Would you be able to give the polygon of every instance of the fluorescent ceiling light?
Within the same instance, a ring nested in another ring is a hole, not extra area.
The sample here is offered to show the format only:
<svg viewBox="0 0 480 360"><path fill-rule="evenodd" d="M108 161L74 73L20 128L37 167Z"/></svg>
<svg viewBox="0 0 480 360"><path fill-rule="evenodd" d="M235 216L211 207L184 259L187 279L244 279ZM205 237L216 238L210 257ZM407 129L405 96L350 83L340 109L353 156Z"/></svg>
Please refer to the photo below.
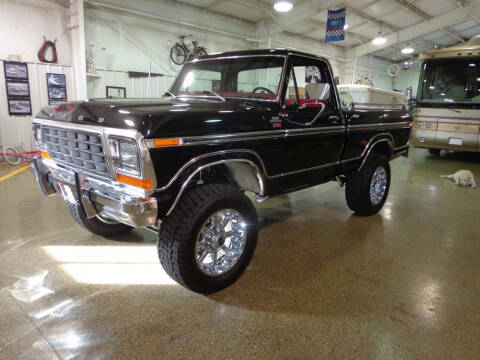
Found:
<svg viewBox="0 0 480 360"><path fill-rule="evenodd" d="M408 46L404 48L400 51L404 54L412 54L415 50L415 49L409 46Z"/></svg>
<svg viewBox="0 0 480 360"><path fill-rule="evenodd" d="M372 40L372 43L375 45L382 45L386 43L387 39L382 36L380 32L377 37Z"/></svg>
<svg viewBox="0 0 480 360"><path fill-rule="evenodd" d="M287 0L279 0L274 3L274 9L279 12L287 12L291 11L293 7L293 3L291 1Z"/></svg>

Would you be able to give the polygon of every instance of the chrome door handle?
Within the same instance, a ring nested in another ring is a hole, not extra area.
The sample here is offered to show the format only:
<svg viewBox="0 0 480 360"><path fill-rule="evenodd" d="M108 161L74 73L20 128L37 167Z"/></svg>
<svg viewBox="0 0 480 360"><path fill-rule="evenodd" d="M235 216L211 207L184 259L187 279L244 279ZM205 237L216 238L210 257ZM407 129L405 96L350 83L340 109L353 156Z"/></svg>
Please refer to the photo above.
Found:
<svg viewBox="0 0 480 360"><path fill-rule="evenodd" d="M337 124L340 119L338 116L331 116L327 119L333 124Z"/></svg>

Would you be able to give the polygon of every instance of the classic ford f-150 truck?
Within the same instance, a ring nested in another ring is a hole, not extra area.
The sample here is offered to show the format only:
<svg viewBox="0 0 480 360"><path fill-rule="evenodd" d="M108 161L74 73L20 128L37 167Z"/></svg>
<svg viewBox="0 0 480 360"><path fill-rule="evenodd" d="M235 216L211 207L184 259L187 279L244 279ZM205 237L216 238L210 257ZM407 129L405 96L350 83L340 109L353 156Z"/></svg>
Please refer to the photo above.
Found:
<svg viewBox="0 0 480 360"><path fill-rule="evenodd" d="M165 271L180 284L196 292L211 293L229 286L243 273L253 256L259 230L256 209L244 192L252 192L260 202L272 197L334 180L346 185L346 204L357 214L365 216L377 213L385 203L390 187L390 159L407 152L412 118L405 108L378 106L341 108L330 65L325 58L290 50L254 50L218 54L196 58L186 63L168 92L162 99L92 100L43 108L33 122L33 134L42 155L35 160L32 167L44 195L60 194L68 203L73 219L92 233L108 237L138 227L146 227L159 233L158 254Z"/></svg>

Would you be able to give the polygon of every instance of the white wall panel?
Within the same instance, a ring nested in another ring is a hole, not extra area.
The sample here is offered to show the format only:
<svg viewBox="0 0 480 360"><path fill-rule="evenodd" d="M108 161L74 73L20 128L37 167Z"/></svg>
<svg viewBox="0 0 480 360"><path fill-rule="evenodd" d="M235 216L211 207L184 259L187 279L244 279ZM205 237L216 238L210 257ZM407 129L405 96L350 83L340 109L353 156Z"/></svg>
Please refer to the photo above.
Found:
<svg viewBox="0 0 480 360"><path fill-rule="evenodd" d="M72 62L72 48L68 24L67 9L55 2L28 0L0 0L0 101L0 146L15 146L23 144L26 149L32 149L31 126L32 116L9 116L3 65L2 61L7 59L11 55L20 56L23 61L28 63L29 81L31 96L32 110L33 116L44 106L48 105L48 97L46 79L46 72L61 73L66 75L68 99L76 99ZM59 64L46 64L38 62L37 53L43 43L43 36L52 41L58 39L56 44Z"/></svg>
<svg viewBox="0 0 480 360"><path fill-rule="evenodd" d="M38 62L37 53L43 44L43 36L52 41L57 40L56 44L59 63L72 65L72 51L70 35L67 22L67 10L52 2L49 7L44 6L46 2L40 2L33 0L24 0L20 1L6 0L0 0L0 37L1 41L0 52L0 59L6 58L10 55L20 55L24 61L34 62Z"/></svg>
<svg viewBox="0 0 480 360"><path fill-rule="evenodd" d="M88 77L88 88L89 98L106 98L106 86L111 86L126 87L126 94L128 98L143 98L147 97L148 83L148 78L133 78L129 77L128 72L99 69L97 69L97 75L100 77ZM151 78L151 97L156 98L160 97L167 91L174 80L175 76L171 75L161 77L155 76Z"/></svg>
<svg viewBox="0 0 480 360"><path fill-rule="evenodd" d="M2 61L0 65L0 82L3 86L0 86L0 145L5 146L15 146L23 144L26 150L33 149L33 140L31 136L31 123L34 115L39 112L41 108L48 105L48 95L47 88L46 73L58 73L65 74L67 86L67 95L69 100L76 98L74 82L74 71L72 66L65 66L53 64L33 63L28 63L30 95L32 106L32 116L10 116L8 110L8 106L4 74Z"/></svg>

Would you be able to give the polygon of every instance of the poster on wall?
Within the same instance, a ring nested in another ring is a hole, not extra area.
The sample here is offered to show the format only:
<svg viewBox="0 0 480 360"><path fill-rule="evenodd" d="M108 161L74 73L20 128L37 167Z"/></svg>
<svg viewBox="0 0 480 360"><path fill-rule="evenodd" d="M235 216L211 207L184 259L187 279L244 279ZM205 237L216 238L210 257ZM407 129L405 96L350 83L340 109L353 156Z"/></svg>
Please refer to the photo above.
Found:
<svg viewBox="0 0 480 360"><path fill-rule="evenodd" d="M5 61L4 64L5 78L9 79L24 80L28 80L28 68L26 63L16 62L9 62Z"/></svg>
<svg viewBox="0 0 480 360"><path fill-rule="evenodd" d="M14 99L10 99L8 100L9 110L9 114L12 115L30 115L32 114L31 105L30 99L23 100L19 99L20 100Z"/></svg>
<svg viewBox="0 0 480 360"><path fill-rule="evenodd" d="M125 87L121 87L107 86L106 89L106 97L109 98L126 98L126 89Z"/></svg>
<svg viewBox="0 0 480 360"><path fill-rule="evenodd" d="M64 74L46 73L47 85L48 95L49 101L49 105L57 105L67 101L66 79Z"/></svg>
<svg viewBox="0 0 480 360"><path fill-rule="evenodd" d="M6 87L7 101L8 103L9 115L31 115L32 113L30 96L30 92L28 71L28 67L26 63L10 61L4 61L3 63Z"/></svg>

